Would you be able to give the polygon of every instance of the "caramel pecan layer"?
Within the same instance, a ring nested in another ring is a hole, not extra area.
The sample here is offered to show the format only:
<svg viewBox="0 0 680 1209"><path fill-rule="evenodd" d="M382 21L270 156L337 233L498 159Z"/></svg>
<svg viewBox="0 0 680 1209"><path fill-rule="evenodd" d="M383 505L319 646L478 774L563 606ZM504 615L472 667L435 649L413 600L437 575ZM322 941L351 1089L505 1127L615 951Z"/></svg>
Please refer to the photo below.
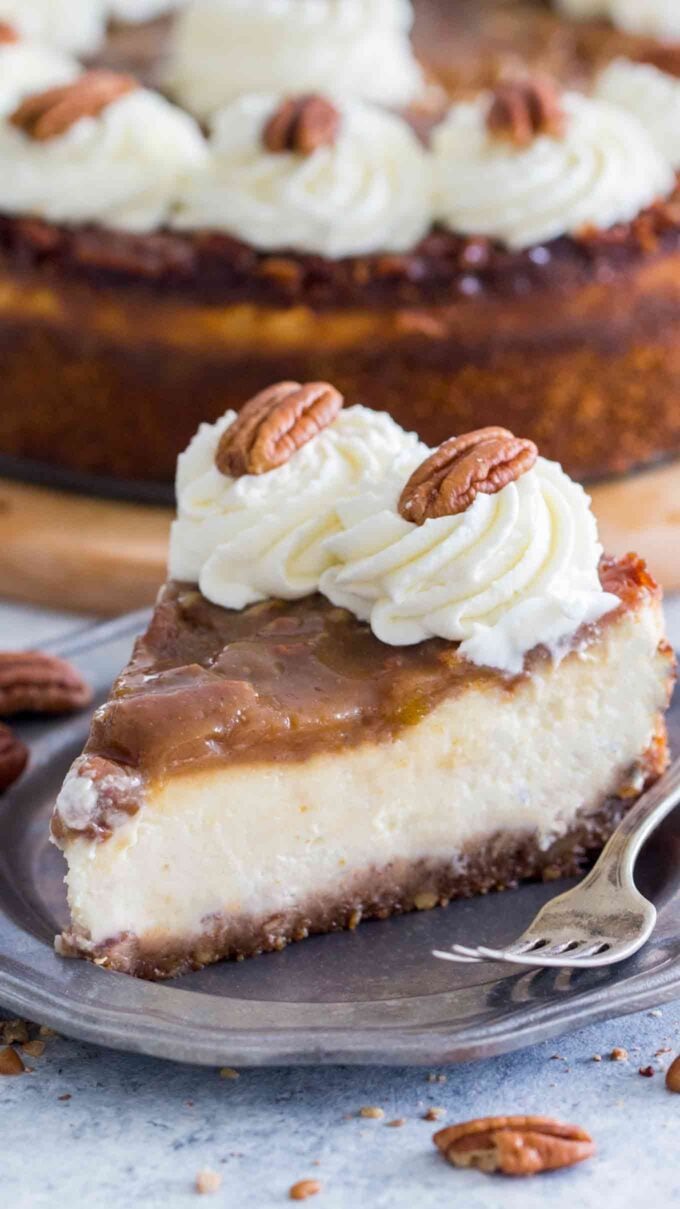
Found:
<svg viewBox="0 0 680 1209"><path fill-rule="evenodd" d="M510 431L500 427L489 427L453 438L444 443L413 473L402 493L398 508L404 519L420 525L427 520L458 514L467 510L479 494L495 494L533 467L538 455L537 447L529 440L515 437Z"/></svg>
<svg viewBox="0 0 680 1209"><path fill-rule="evenodd" d="M92 698L91 690L78 671L69 663L54 656L38 652L0 652L0 716L8 716L23 712L56 714L74 711L88 705Z"/></svg>
<svg viewBox="0 0 680 1209"><path fill-rule="evenodd" d="M460 1167L475 1167L486 1172L501 1172L507 1175L524 1176L569 1167L594 1155L595 1147L589 1134L578 1126L562 1124L550 1118L539 1116L512 1116L508 1117L490 1117L444 1128L434 1135L434 1142L451 1164Z"/></svg>
<svg viewBox="0 0 680 1209"><path fill-rule="evenodd" d="M331 146L336 142L341 124L341 115L334 105L323 96L311 94L284 100L265 125L263 133L263 141L267 150L276 153L287 151L308 156L322 146Z"/></svg>
<svg viewBox="0 0 680 1209"><path fill-rule="evenodd" d="M487 117L487 129L495 136L506 138L518 147L527 147L539 133L561 138L564 132L566 119L557 88L551 81L541 77L529 80L500 82L493 91L491 104Z"/></svg>
<svg viewBox="0 0 680 1209"><path fill-rule="evenodd" d="M244 405L234 423L223 435L218 446L215 461L221 473L236 478L246 475L260 475L285 464L295 451L300 449L334 421L343 406L343 397L333 386L323 382L315 382L302 385L296 382L282 382L265 389Z"/></svg>
<svg viewBox="0 0 680 1209"><path fill-rule="evenodd" d="M86 72L70 84L52 88L26 98L10 118L11 123L36 141L46 141L64 134L81 118L98 116L109 104L140 87L134 77L101 69Z"/></svg>
<svg viewBox="0 0 680 1209"><path fill-rule="evenodd" d="M0 793L7 789L22 773L28 760L28 750L21 740L15 735L11 729L3 724L0 724Z"/></svg>
<svg viewBox="0 0 680 1209"><path fill-rule="evenodd" d="M19 41L19 34L10 24L0 21L0 45L7 44L12 44Z"/></svg>

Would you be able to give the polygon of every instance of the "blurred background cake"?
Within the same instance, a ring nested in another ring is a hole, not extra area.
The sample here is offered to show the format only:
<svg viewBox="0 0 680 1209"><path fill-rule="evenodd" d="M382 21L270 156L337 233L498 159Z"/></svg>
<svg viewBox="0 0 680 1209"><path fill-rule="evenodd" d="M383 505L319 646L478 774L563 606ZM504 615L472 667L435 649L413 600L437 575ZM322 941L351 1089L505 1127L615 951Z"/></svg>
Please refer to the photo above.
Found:
<svg viewBox="0 0 680 1209"><path fill-rule="evenodd" d="M1 469L49 476L54 469L111 481L169 484L177 455L201 419L217 416L275 379L333 380L352 403L366 396L433 445L452 432L499 422L525 434L580 478L592 479L653 462L680 450L680 209L675 185L680 152L672 121L660 122L639 69L618 61L602 76L595 71L631 39L669 51L673 34L652 17L662 6L649 3L646 23L618 15L627 6L423 1L414 15L408 0L197 0L188 3L74 2L60 23L49 0L0 1L6 31L0 55L0 329L4 392L0 424ZM655 70L654 86L678 105L673 74ZM165 95L138 85L128 69L139 68ZM546 82L546 70L564 78L565 90ZM455 94L451 106L436 79Z"/></svg>

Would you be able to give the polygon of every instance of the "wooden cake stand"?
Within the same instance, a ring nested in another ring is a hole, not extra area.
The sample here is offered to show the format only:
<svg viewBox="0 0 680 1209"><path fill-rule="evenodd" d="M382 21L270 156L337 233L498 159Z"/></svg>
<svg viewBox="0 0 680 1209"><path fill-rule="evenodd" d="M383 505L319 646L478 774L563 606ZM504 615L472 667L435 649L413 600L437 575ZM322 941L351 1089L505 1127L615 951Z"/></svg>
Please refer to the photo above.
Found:
<svg viewBox="0 0 680 1209"><path fill-rule="evenodd" d="M107 501L0 479L0 595L53 607L103 614L114 614L151 604L165 573L166 549L172 511L165 507ZM680 591L680 461L596 487L591 491L605 549L615 555L634 550L643 555L667 592Z"/></svg>

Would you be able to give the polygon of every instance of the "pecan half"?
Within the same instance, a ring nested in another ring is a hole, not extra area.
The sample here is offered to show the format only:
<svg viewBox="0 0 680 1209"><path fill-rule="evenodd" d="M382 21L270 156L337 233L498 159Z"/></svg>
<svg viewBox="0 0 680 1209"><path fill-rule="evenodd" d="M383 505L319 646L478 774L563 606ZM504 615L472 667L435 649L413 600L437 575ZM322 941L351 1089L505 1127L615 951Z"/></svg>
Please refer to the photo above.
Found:
<svg viewBox="0 0 680 1209"><path fill-rule="evenodd" d="M0 716L8 716L23 712L56 714L74 711L88 705L92 699L91 690L78 671L69 663L54 656L35 651L0 653Z"/></svg>
<svg viewBox="0 0 680 1209"><path fill-rule="evenodd" d="M221 473L236 478L246 475L260 475L285 464L295 451L300 449L334 421L343 406L343 397L333 386L324 382L301 383L284 381L265 389L245 404L234 423L225 431L218 445L215 461Z"/></svg>
<svg viewBox="0 0 680 1209"><path fill-rule="evenodd" d="M0 21L0 45L17 43L19 40L19 34L10 24Z"/></svg>
<svg viewBox="0 0 680 1209"><path fill-rule="evenodd" d="M16 781L23 771L28 761L28 750L21 740L14 734L10 728L0 723L0 794Z"/></svg>
<svg viewBox="0 0 680 1209"><path fill-rule="evenodd" d="M534 465L539 452L533 442L513 435L509 430L499 427L488 427L447 440L415 471L404 488L399 503L399 511L404 519L420 525L427 520L458 514L467 510L479 494L495 494L510 483L517 480Z"/></svg>
<svg viewBox="0 0 680 1209"><path fill-rule="evenodd" d="M11 123L36 141L46 141L64 134L81 118L98 116L109 104L140 87L134 77L102 69L87 71L71 83L28 96L19 106L10 118Z"/></svg>
<svg viewBox="0 0 680 1209"><path fill-rule="evenodd" d="M566 120L557 87L548 79L538 77L529 80L500 82L493 91L491 104L487 116L487 129L492 135L509 139L516 147L525 147L531 144L537 135L546 134L560 138L564 133Z"/></svg>
<svg viewBox="0 0 680 1209"><path fill-rule="evenodd" d="M341 114L332 102L320 95L310 94L284 100L271 116L265 125L262 137L265 148L273 153L293 152L303 155L310 155L320 147L335 145L341 125Z"/></svg>
<svg viewBox="0 0 680 1209"><path fill-rule="evenodd" d="M666 1073L665 1079L665 1083L668 1090L675 1093L680 1093L680 1056L677 1056L671 1064Z"/></svg>
<svg viewBox="0 0 680 1209"><path fill-rule="evenodd" d="M445 1128L436 1133L433 1140L446 1159L457 1167L474 1167L487 1172L501 1172L507 1175L525 1176L572 1166L592 1156L596 1149L589 1134L578 1126L562 1124L548 1117L536 1116L486 1117Z"/></svg>

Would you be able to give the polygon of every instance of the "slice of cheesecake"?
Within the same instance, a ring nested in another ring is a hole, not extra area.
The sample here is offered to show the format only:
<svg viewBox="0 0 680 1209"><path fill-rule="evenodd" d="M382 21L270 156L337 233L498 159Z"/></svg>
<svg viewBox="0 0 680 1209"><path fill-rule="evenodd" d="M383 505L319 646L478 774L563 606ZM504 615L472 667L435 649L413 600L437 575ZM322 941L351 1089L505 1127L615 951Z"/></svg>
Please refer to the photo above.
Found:
<svg viewBox="0 0 680 1209"><path fill-rule="evenodd" d="M602 561L594 573L606 612L559 639L559 655L545 638L525 653L519 672L479 660L479 627L471 646L436 636L397 645L376 636L372 624L313 590L294 600L264 598L234 609L208 599L195 583L170 581L162 591L151 623L105 705L96 713L84 755L72 767L54 812L53 836L67 857L71 926L58 941L59 951L142 977L163 978L219 960L271 951L310 934L355 926L361 919L443 904L453 898L513 886L523 879L578 874L643 788L661 773L667 760L664 722L674 658L664 638L660 593L638 558ZM510 508L516 528L523 504L515 482L464 513L465 525L485 508ZM448 542L462 534L449 514L426 529L404 520L406 539L446 532ZM225 449L225 425L215 434L221 466L244 455L244 441ZM521 448L511 464L534 492ZM213 554L210 593L220 596ZM215 507L205 523L213 534L219 519ZM187 528L172 539L185 551ZM191 467L180 472L183 495ZM322 539L330 551L339 538Z"/></svg>

